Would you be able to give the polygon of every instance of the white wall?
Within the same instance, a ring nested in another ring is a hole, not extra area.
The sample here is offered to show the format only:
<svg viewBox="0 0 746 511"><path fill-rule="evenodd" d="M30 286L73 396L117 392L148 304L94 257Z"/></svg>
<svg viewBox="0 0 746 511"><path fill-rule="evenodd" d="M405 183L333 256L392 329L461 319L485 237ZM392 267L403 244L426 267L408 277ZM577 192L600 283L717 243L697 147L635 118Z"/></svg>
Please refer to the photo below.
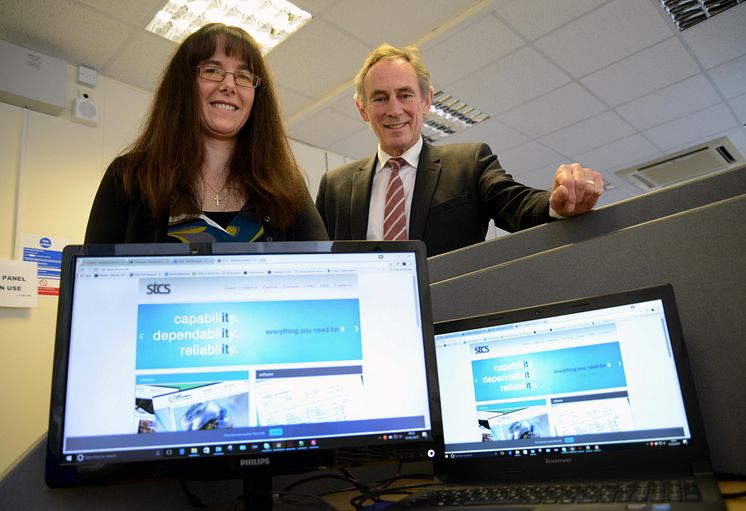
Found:
<svg viewBox="0 0 746 511"><path fill-rule="evenodd" d="M321 178L326 171L335 168L351 161L353 161L340 155L328 152L323 150L297 141L291 140L290 142L291 148L302 170L306 177L306 182L313 199L315 200L318 188Z"/></svg>
<svg viewBox="0 0 746 511"><path fill-rule="evenodd" d="M55 117L0 102L0 259L19 259L18 246L25 233L63 238L70 244L82 243L88 214L101 177L109 162L133 141L148 110L151 94L99 75L95 90L76 84L77 67L68 66L67 105L82 91L87 92L99 108L99 124L93 127L72 122L69 109ZM0 424L0 477L47 429L57 298L39 295L37 308L0 308L0 402L3 419ZM290 142L297 159L307 176L310 191L314 199L321 175L328 169L345 163L343 157L300 143Z"/></svg>

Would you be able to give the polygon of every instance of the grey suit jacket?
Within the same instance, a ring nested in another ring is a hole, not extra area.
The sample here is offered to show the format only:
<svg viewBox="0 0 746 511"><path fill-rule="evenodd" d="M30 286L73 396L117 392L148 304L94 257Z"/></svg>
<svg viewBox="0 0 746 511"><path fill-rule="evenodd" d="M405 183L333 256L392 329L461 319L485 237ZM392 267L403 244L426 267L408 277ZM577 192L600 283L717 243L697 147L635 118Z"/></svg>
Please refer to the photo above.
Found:
<svg viewBox="0 0 746 511"><path fill-rule="evenodd" d="M551 221L548 210L549 192L528 187L516 182L501 167L496 157L486 144L458 144L434 146L425 142L420 155L414 189L408 235L410 239L421 239L427 244L428 257L484 241L490 218L494 219L497 227L511 232ZM315 204L332 240L366 239L372 183L377 156L373 156L329 171L322 177Z"/></svg>

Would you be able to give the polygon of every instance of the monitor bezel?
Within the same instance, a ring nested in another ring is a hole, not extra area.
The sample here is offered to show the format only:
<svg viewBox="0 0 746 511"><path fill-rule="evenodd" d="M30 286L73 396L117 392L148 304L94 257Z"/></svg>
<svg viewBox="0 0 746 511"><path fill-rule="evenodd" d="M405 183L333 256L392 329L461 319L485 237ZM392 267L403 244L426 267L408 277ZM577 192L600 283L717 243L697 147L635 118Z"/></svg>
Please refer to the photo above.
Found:
<svg viewBox="0 0 746 511"><path fill-rule="evenodd" d="M536 452L518 456L496 453L492 456L484 455L469 457L447 457L442 425L436 432L436 456L434 462L434 472L442 479L452 482L490 480L520 481L540 479L546 477L570 479L594 473L599 476L622 476L671 472L691 471L693 460L703 471L709 468L709 452L704 428L673 290L671 284L661 284L644 288L625 290L610 294L549 303L528 307L436 322L434 326L436 335L537 319L558 314L566 314L658 299L662 301L673 353L692 440L685 445L670 446L666 445L653 446L634 443L625 449L602 449L603 463L599 463L595 452L557 453Z"/></svg>

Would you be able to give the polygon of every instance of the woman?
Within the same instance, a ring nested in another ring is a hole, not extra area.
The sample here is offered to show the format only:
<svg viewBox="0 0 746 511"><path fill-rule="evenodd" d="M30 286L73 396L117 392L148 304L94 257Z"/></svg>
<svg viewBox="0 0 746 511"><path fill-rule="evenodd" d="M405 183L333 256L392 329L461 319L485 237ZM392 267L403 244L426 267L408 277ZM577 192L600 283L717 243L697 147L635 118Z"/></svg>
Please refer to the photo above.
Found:
<svg viewBox="0 0 746 511"><path fill-rule="evenodd" d="M251 241L324 240L329 239L291 151L281 122L278 105L269 74L256 42L242 29L215 23L204 26L182 43L166 69L142 133L127 153L114 160L105 173L91 209L85 237L85 243Z"/></svg>

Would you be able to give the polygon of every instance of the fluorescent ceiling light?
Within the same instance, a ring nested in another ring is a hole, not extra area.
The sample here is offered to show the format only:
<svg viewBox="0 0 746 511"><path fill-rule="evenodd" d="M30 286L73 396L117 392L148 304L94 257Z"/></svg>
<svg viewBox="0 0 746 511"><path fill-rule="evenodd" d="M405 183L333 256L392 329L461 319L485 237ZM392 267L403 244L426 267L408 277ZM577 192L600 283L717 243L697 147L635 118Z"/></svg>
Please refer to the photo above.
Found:
<svg viewBox="0 0 746 511"><path fill-rule="evenodd" d="M206 24L214 22L241 27L253 36L265 54L312 18L311 15L286 0L170 0L156 15L145 29L180 44L188 36Z"/></svg>
<svg viewBox="0 0 746 511"><path fill-rule="evenodd" d="M723 11L743 2L745 0L659 0L680 31L682 31Z"/></svg>
<svg viewBox="0 0 746 511"><path fill-rule="evenodd" d="M489 116L470 106L464 102L442 91L438 91L433 98L430 110L426 115L423 123L422 132L424 139L431 142L464 130L489 118Z"/></svg>

